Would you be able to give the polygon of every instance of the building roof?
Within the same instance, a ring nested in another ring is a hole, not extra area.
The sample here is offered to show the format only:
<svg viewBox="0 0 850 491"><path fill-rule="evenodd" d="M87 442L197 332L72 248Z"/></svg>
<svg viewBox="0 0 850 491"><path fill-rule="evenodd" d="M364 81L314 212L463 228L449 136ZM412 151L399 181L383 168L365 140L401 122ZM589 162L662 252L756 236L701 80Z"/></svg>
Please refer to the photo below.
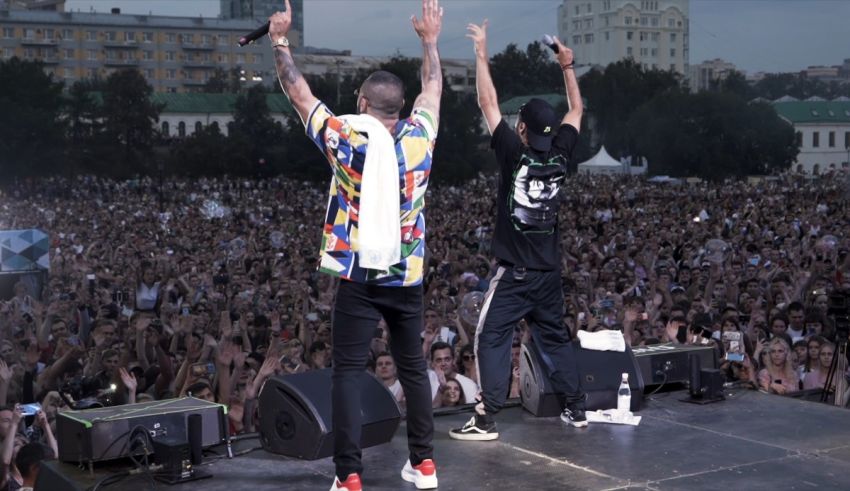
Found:
<svg viewBox="0 0 850 491"><path fill-rule="evenodd" d="M165 104L163 114L174 113L233 114L238 95L227 93L222 94L216 93L153 93L152 100L157 103ZM266 94L266 100L271 114L289 114L293 112L292 107L287 97L282 94Z"/></svg>
<svg viewBox="0 0 850 491"><path fill-rule="evenodd" d="M562 93L548 93L550 94L527 95L514 97L500 104L500 109L502 114L511 115L519 113L520 108L529 100L533 98L542 99L554 107L556 107L565 101L565 95Z"/></svg>
<svg viewBox="0 0 850 491"><path fill-rule="evenodd" d="M165 105L161 114L233 114L238 94L224 93L170 93L154 92L151 97L152 102ZM294 114L294 111L287 97L282 94L266 94L266 100L271 114ZM102 92L91 92L90 95L96 104L102 103Z"/></svg>
<svg viewBox="0 0 850 491"><path fill-rule="evenodd" d="M772 104L779 116L789 121L793 124L802 123L850 123L850 102L846 101L813 101L809 100L803 101L787 101L777 100Z"/></svg>
<svg viewBox="0 0 850 491"><path fill-rule="evenodd" d="M96 26L157 27L191 29L220 29L249 30L256 28L256 22L251 20L231 19L222 19L217 17L217 12L210 12L210 17L186 17L105 13L70 11L66 12L2 10L0 14L0 19L39 24L72 24L86 26Z"/></svg>

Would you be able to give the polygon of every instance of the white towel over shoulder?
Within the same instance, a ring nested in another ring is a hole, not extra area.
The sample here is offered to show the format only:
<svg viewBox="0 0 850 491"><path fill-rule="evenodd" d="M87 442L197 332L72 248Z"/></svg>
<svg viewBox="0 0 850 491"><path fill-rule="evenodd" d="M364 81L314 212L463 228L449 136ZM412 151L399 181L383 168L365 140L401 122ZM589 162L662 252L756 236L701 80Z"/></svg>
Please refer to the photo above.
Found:
<svg viewBox="0 0 850 491"><path fill-rule="evenodd" d="M358 240L352 243L352 249L357 253L360 267L384 271L401 261L400 190L398 162L395 149L395 142L391 134L379 120L368 114L340 116L357 132L368 134L368 142L361 185L358 230Z"/></svg>

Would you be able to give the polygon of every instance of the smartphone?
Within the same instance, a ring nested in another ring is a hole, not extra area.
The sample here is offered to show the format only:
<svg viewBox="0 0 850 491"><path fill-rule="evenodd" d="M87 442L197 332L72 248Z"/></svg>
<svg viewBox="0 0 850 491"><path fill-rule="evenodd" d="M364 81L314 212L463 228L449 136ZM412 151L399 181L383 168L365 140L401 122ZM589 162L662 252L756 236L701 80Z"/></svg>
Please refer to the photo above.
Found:
<svg viewBox="0 0 850 491"><path fill-rule="evenodd" d="M196 363L191 365L190 369L193 376L198 377L206 377L215 375L216 371L214 363L210 362L202 362L200 363Z"/></svg>
<svg viewBox="0 0 850 491"><path fill-rule="evenodd" d="M185 317L190 315L189 312L189 308L185 306L183 306L181 310L181 315Z"/></svg>
<svg viewBox="0 0 850 491"><path fill-rule="evenodd" d="M294 370L296 369L301 365L298 363L293 359L287 355L283 355L280 359L280 363L285 366L291 370Z"/></svg>
<svg viewBox="0 0 850 491"><path fill-rule="evenodd" d="M42 409L41 404L37 403L31 403L29 404L24 404L20 406L23 416L33 416L37 414Z"/></svg>
<svg viewBox="0 0 850 491"><path fill-rule="evenodd" d="M81 342L78 336L76 335L72 335L67 338L68 339L68 343L75 346L81 346Z"/></svg>

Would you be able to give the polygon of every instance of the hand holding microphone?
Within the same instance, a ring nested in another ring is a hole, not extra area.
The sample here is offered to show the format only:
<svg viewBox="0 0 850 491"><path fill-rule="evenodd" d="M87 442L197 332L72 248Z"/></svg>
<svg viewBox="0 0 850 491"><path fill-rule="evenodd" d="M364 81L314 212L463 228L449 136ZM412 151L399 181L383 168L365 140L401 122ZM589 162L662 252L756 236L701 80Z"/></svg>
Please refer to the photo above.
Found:
<svg viewBox="0 0 850 491"><path fill-rule="evenodd" d="M560 42L557 37L546 34L542 38L542 43L549 47L555 54L562 69L565 70L573 68L575 63L573 51Z"/></svg>
<svg viewBox="0 0 850 491"><path fill-rule="evenodd" d="M284 12L277 12L270 17L268 22L257 29L239 39L238 45L243 46L252 43L264 35L268 34L272 41L272 45L279 44L288 45L287 35L292 23L292 8L289 0L286 0L285 4L286 8ZM286 40L285 44L279 42L281 39Z"/></svg>

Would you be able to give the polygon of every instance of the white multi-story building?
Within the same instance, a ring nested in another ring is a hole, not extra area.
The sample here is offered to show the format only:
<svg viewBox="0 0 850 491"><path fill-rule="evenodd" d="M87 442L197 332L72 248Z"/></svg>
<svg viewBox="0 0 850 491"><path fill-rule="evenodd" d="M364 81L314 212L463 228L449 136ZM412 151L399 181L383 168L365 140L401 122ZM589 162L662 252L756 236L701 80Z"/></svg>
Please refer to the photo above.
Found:
<svg viewBox="0 0 850 491"><path fill-rule="evenodd" d="M688 77L690 88L694 93L703 90L711 90L712 84L726 79L733 71L738 71L735 65L718 58L713 60L708 60L696 65L690 65Z"/></svg>
<svg viewBox="0 0 850 491"><path fill-rule="evenodd" d="M801 101L787 96L773 102L773 107L781 118L794 126L800 146L800 150L794 171L818 174L833 168L850 167L850 98L840 98L830 101L815 97Z"/></svg>
<svg viewBox="0 0 850 491"><path fill-rule="evenodd" d="M674 71L683 75L688 74L689 54L689 0L564 0L559 7L558 20L559 38L574 51L577 64L606 65L627 58L632 58L646 67Z"/></svg>

